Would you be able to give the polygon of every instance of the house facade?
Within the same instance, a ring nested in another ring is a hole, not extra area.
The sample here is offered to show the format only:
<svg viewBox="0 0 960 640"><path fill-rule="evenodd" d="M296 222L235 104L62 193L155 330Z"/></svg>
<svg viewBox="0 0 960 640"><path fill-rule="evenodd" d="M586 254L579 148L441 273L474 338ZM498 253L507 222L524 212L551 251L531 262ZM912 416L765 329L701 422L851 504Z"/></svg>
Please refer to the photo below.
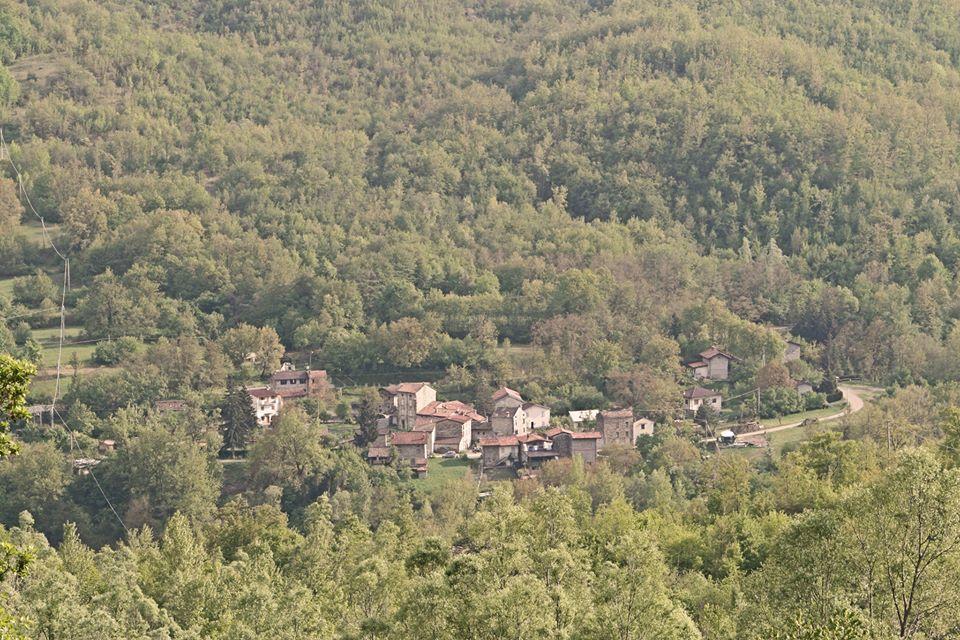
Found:
<svg viewBox="0 0 960 640"><path fill-rule="evenodd" d="M730 364L737 359L732 355L719 349L715 346L711 346L710 348L698 354L698 359L693 362L686 364L687 368L692 370L695 379L701 379L721 381L729 379Z"/></svg>
<svg viewBox="0 0 960 640"><path fill-rule="evenodd" d="M722 395L718 392L698 386L684 392L683 396L685 409L689 412L696 413L702 405L706 404L716 411L722 410Z"/></svg>
<svg viewBox="0 0 960 640"><path fill-rule="evenodd" d="M526 417L526 423L531 431L544 429L549 429L551 417L550 408L536 403L528 402L521 405Z"/></svg>
<svg viewBox="0 0 960 640"><path fill-rule="evenodd" d="M483 425L487 420L470 405L459 401L443 402L434 401L421 409L418 414L417 419L418 424L432 423L436 428L435 453L444 453L449 451L460 452L467 450L474 438L474 425Z"/></svg>
<svg viewBox="0 0 960 640"><path fill-rule="evenodd" d="M518 407L523 405L524 401L520 393L514 390L504 386L499 388L491 397L493 409Z"/></svg>
<svg viewBox="0 0 960 640"><path fill-rule="evenodd" d="M272 375L269 381L269 385L272 390L284 398L312 397L324 394L331 388L325 370L295 370L287 368L283 368Z"/></svg>
<svg viewBox="0 0 960 640"><path fill-rule="evenodd" d="M655 424L653 420L644 417L636 420L633 425L633 441L636 442L636 438L643 436L653 436Z"/></svg>
<svg viewBox="0 0 960 640"><path fill-rule="evenodd" d="M495 410L490 418L491 427L492 431L495 436L507 436L524 434L530 431L527 421L526 414L521 406L515 406L513 407L503 407Z"/></svg>
<svg viewBox="0 0 960 640"><path fill-rule="evenodd" d="M602 435L599 431L585 432L576 432L560 428L556 428L547 432L553 443L553 449L560 458L572 458L578 455L585 463L592 464L596 461Z"/></svg>
<svg viewBox="0 0 960 640"><path fill-rule="evenodd" d="M436 390L427 383L423 382L415 383L401 383L381 388L382 409L383 413L390 417L390 424L401 429L411 429L416 423L417 414L429 404L436 401Z"/></svg>
<svg viewBox="0 0 960 640"><path fill-rule="evenodd" d="M482 463L484 469L506 466L512 466L520 461L520 443L517 436L508 436L487 438L480 441L480 445L482 452Z"/></svg>
<svg viewBox="0 0 960 640"><path fill-rule="evenodd" d="M432 451L432 441L430 432L424 431L397 431L390 434L390 444L395 448L398 458L403 461L412 462L426 459Z"/></svg>
<svg viewBox="0 0 960 640"><path fill-rule="evenodd" d="M597 430L602 434L600 445L601 449L608 446L617 445L634 446L635 440L633 435L634 415L632 407L628 408L600 411L597 418Z"/></svg>
<svg viewBox="0 0 960 640"><path fill-rule="evenodd" d="M785 363L798 360L801 358L802 352L802 345L793 341L787 341L785 351L782 360Z"/></svg>
<svg viewBox="0 0 960 640"><path fill-rule="evenodd" d="M247 389L256 417L258 425L262 427L269 427L280 412L283 405L283 397L278 393L269 387L256 387Z"/></svg>

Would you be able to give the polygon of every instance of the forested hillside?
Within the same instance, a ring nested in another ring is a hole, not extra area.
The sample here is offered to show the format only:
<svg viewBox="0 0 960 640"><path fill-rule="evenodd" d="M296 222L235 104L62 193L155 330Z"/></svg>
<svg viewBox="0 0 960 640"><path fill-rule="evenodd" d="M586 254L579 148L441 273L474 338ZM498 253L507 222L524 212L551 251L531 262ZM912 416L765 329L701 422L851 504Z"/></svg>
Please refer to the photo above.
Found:
<svg viewBox="0 0 960 640"><path fill-rule="evenodd" d="M37 367L26 401L54 408L30 420L0 393L0 436L8 425L20 454L0 460L0 638L569 638L944 640L960 635L960 475L960 282L960 4L937 0L0 0L0 350ZM486 413L492 390L508 384L555 412L629 406L657 421L658 434L595 465L558 461L536 476L486 485L450 460L426 485L404 468L366 464L378 399L370 384L428 379L449 399L464 399ZM754 456L697 447L717 416L695 412L702 434L679 403L694 377L684 366L715 344L735 354L726 419L832 418ZM245 386L271 376L283 360L328 372L338 388L329 398L292 405L235 460L227 416L249 413ZM870 384L867 409L850 416L836 384L843 377ZM793 388L801 382L820 392L803 402ZM788 339L804 354L783 365Z"/></svg>
<svg viewBox="0 0 960 640"><path fill-rule="evenodd" d="M559 333L575 329L584 344L607 344L619 371L649 364L643 348L664 336L686 351L695 338L676 326L681 314L713 296L743 320L798 327L799 334L823 344L832 371L888 381L948 378L957 366L941 353L956 349L957 186L960 40L956 7L947 2L479 2L311 2L291 1L5 3L2 12L4 133L38 212L59 228L73 262L71 296L87 337L215 335L240 322L275 327L287 349L314 351L316 365L351 371L425 365L440 369L467 359L466 336L495 336L556 347ZM50 254L5 233L1 266L7 277L32 273ZM543 384L556 387L566 363L549 360L540 367ZM415 337L403 354L379 348L397 335ZM7 182L5 224L16 224L15 188ZM116 313L102 314L104 296L116 302ZM585 361L579 375L604 378Z"/></svg>

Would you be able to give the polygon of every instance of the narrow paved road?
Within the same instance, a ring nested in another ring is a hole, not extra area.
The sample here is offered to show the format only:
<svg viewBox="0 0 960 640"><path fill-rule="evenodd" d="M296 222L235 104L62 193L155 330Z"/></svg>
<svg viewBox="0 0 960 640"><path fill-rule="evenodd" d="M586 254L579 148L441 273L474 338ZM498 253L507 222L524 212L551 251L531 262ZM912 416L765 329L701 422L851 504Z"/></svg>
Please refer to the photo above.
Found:
<svg viewBox="0 0 960 640"><path fill-rule="evenodd" d="M818 423L823 422L837 420L862 410L864 406L864 401L857 388L847 385L837 385L848 404L844 409L834 414L817 419ZM803 425L803 421L798 421L792 423L766 428L751 432L737 434L737 437L744 437L764 435L795 428ZM715 441L714 437L701 441L707 443ZM859 387L860 392L867 388Z"/></svg>

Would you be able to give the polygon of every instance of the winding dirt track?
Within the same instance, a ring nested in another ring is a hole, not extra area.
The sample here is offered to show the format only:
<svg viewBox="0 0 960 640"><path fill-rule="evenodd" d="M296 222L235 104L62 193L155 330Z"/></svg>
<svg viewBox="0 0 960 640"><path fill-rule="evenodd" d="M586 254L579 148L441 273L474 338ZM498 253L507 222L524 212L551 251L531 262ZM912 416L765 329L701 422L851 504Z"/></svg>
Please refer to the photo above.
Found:
<svg viewBox="0 0 960 640"><path fill-rule="evenodd" d="M838 385L838 388L842 393L848 404L844 409L834 414L817 419L818 423L837 420L857 412L863 409L865 404L860 392L867 390L874 391L880 391L877 389L862 387L853 387L849 385ZM799 427L803 425L803 420L791 423L762 429L751 432L737 434L737 438L744 437L755 436L778 432ZM703 440L703 442L711 442L716 439L713 438Z"/></svg>

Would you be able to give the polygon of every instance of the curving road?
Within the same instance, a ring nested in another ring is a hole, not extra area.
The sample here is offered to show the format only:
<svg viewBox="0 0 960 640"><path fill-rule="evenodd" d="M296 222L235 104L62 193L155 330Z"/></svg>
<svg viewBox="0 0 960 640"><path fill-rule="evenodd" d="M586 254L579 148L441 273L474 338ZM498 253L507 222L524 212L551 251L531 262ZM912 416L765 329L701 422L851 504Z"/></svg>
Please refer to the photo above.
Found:
<svg viewBox="0 0 960 640"><path fill-rule="evenodd" d="M867 391L883 391L870 387L855 387L848 385L837 385L848 405L849 406L834 414L817 419L817 423L837 420L864 409L865 403L860 393ZM737 434L737 438L744 437L764 435L803 426L803 420L792 423L770 427L750 432ZM700 441L706 443L713 442L716 438L710 438Z"/></svg>

